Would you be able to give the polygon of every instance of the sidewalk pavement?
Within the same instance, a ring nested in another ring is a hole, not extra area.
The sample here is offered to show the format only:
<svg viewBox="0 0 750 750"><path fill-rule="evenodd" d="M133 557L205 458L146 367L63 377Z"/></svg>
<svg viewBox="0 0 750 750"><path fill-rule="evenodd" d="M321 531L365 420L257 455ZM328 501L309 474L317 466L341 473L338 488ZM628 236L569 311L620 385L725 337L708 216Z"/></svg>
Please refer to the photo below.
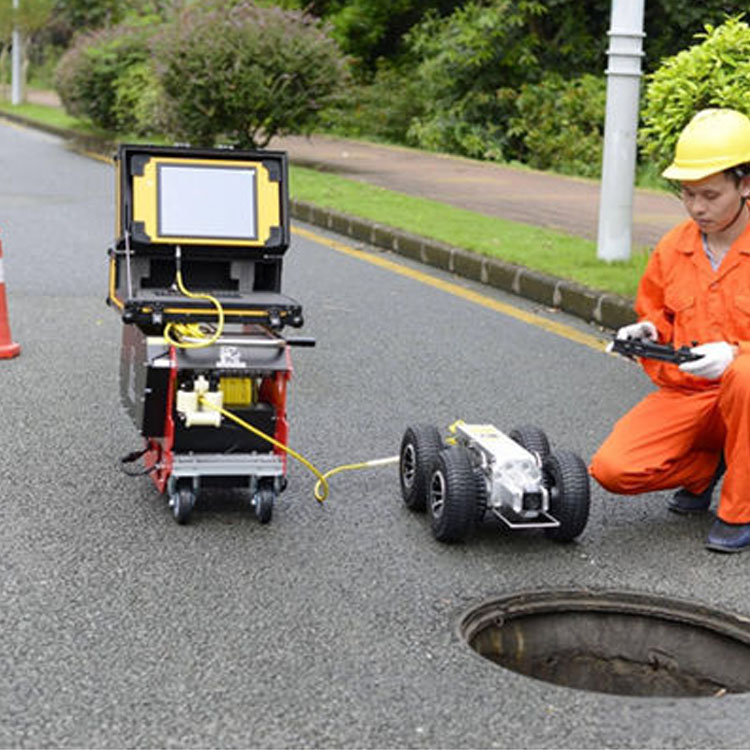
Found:
<svg viewBox="0 0 750 750"><path fill-rule="evenodd" d="M380 145L315 135L311 137L295 136L274 139L270 146L288 151L291 161L392 190L438 201L491 216L557 230L596 241L600 185L598 181L564 176L405 148ZM681 202L673 195L639 189L634 192L633 229L633 245L653 247L666 231L686 218Z"/></svg>
<svg viewBox="0 0 750 750"><path fill-rule="evenodd" d="M291 162L323 170L399 192L431 199L491 216L557 230L596 241L600 182L393 146L379 145L346 139L315 135L274 138L269 147L287 151ZM565 311L589 321L613 328L633 320L632 301L544 274L389 228L386 216L380 224L292 200L291 212L296 218L405 255L434 266ZM676 197L640 188L634 192L632 236L634 246L653 246L667 230L685 218L681 203ZM29 90L28 101L49 106L61 106L56 92ZM102 144L108 153L112 146Z"/></svg>

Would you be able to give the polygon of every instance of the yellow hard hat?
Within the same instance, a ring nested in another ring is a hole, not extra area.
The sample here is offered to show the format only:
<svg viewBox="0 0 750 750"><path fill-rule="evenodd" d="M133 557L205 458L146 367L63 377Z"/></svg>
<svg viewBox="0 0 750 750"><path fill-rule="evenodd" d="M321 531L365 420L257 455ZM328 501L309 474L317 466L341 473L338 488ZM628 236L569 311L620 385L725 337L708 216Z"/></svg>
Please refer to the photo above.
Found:
<svg viewBox="0 0 750 750"><path fill-rule="evenodd" d="M737 165L750 162L750 118L740 112L729 109L706 109L697 113L683 130L677 142L673 163L661 174L664 178L682 181L691 181L698 180Z"/></svg>

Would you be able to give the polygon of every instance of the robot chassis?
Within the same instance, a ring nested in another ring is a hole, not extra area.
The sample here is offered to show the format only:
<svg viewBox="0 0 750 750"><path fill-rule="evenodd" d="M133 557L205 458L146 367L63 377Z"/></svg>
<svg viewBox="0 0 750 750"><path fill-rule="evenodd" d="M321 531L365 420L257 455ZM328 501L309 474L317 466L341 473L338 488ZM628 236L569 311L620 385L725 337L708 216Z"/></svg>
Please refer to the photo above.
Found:
<svg viewBox="0 0 750 750"><path fill-rule="evenodd" d="M563 542L571 541L582 533L588 521L590 505L590 482L586 467L580 456L568 451L552 451L546 434L537 426L527 425L516 428L507 435L492 425L457 422L449 430L450 436L444 440L436 426L421 424L408 427L403 437L400 453L400 481L403 500L410 511L428 511L433 536L440 542L459 542L490 513L512 530L541 529L548 538Z"/></svg>
<svg viewBox="0 0 750 750"><path fill-rule="evenodd" d="M249 490L250 505L262 524L271 520L274 502L286 486L288 419L286 409L287 386L292 374L291 345L314 346L314 339L283 337L283 328L303 325L302 309L299 303L281 293L282 258L290 239L287 182L287 158L284 152L121 145L116 156L117 180L116 242L109 252L110 269L108 303L123 321L120 375L121 402L145 441L143 449L123 458L124 465L142 460L142 468L129 474L149 474L159 492L167 494L174 519L182 525L189 519L199 493L214 486Z"/></svg>

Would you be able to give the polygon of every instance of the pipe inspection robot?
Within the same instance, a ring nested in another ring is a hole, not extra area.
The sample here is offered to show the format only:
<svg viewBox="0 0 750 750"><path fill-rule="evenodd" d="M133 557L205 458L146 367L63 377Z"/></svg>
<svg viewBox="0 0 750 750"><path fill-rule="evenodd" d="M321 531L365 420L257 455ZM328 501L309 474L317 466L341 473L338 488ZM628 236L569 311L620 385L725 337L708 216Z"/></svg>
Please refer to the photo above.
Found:
<svg viewBox="0 0 750 750"><path fill-rule="evenodd" d="M427 510L433 535L440 542L459 542L490 513L512 531L541 529L548 538L561 542L571 542L584 531L590 513L590 483L586 465L577 454L567 450L552 450L546 432L534 425L521 425L506 434L491 424L467 424L460 420L449 427L445 437L433 424L417 424L407 427L402 440L399 462L399 473L403 501L408 509L417 512Z"/></svg>
<svg viewBox="0 0 750 750"><path fill-rule="evenodd" d="M290 346L314 346L314 339L284 336L284 329L303 326L302 305L281 292L283 257L290 243L287 155L283 152L130 145L121 145L116 155L116 239L109 251L109 285L107 302L121 317L123 324L119 381L122 404L145 441L142 449L121 459L129 474L149 474L160 493L166 493L173 516L180 525L188 521L199 493L214 486L247 489L251 507L262 524L271 520L275 500L286 486L288 423L285 398L292 373Z"/></svg>

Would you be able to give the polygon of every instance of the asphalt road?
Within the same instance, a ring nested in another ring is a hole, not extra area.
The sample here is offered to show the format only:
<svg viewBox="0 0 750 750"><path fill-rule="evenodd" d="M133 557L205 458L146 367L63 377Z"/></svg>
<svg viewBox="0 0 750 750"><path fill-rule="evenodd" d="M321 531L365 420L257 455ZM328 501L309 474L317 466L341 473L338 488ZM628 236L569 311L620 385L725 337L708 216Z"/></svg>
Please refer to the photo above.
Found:
<svg viewBox="0 0 750 750"><path fill-rule="evenodd" d="M69 152L53 137L0 125L0 220L13 336L23 347L21 356L0 365L0 747L746 747L750 701L745 695L711 699L624 698L558 687L505 671L480 658L456 635L456 623L466 608L490 596L550 588L621 589L679 597L749 615L746 556L715 556L702 549L711 518L681 519L666 512L663 494L622 500L594 488L592 518L578 544L556 545L536 534L508 534L490 522L463 545L441 546L430 537L426 518L405 510L394 467L336 476L331 498L322 508L312 498L313 477L295 463L271 524L261 527L234 495L217 495L202 501L188 526L178 527L147 478L131 479L119 472L117 458L140 445L137 434L119 406L117 378L120 321L105 305L105 250L112 237L114 204L112 168ZM406 424L425 420L444 427L457 418L493 423L504 429L529 421L543 426L553 443L589 458L615 419L651 387L634 365L314 242L295 237L285 269L284 291L302 301L317 349L297 351L290 400L291 444L323 468L396 453Z"/></svg>

